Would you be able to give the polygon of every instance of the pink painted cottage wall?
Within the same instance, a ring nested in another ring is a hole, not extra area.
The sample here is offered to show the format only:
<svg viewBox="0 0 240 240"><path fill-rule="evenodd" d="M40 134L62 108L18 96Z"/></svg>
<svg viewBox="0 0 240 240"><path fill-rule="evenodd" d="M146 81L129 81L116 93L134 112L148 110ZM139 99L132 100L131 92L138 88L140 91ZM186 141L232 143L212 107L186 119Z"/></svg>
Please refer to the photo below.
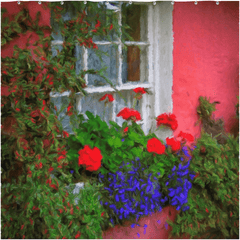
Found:
<svg viewBox="0 0 240 240"><path fill-rule="evenodd" d="M216 105L215 118L223 118L226 124L225 128L229 133L232 126L238 124L238 121L234 119L235 113L235 104L238 102L236 96L239 95L239 2L221 2L217 6L215 1L208 2L200 2L196 5L192 2L175 2L173 13L173 30L174 34L173 55L173 112L176 116L178 121L179 127L174 133L174 137L181 131L190 133L196 137L200 137L200 126L193 126L198 119L196 112L199 96L205 96L210 97L210 102L217 101L221 103Z"/></svg>
<svg viewBox="0 0 240 240"><path fill-rule="evenodd" d="M218 5L214 2L199 2L197 6L192 2L177 2L174 4L173 19L174 45L173 48L173 113L177 116L179 127L173 134L177 136L180 130L191 133L197 138L200 133L200 128L193 125L197 120L196 109L198 105L198 97L202 95L209 97L211 101L219 101L222 103L217 105L216 118L223 117L226 122L226 130L229 131L234 122L236 98L239 90L239 22L239 2L222 2ZM149 216L143 218L141 223L148 223L149 232L145 237L144 233L140 238L167 238L168 232L172 228L164 229L164 222L168 214L167 210L172 211L172 221L175 217L177 212L173 207L169 207L158 216L156 212L153 217ZM50 12L46 10L36 2L24 3L29 4L30 14L34 17L39 9L43 14L40 23L50 25ZM138 237L130 226L122 231L119 229L116 234L110 229L104 233L103 238L126 238L126 232L129 232L128 238L136 238ZM13 45L17 43L19 47L24 47L29 36L27 32L27 34L9 44L2 49L2 57L11 56L13 53ZM15 13L21 10L21 6L14 2L10 3L2 3L2 7L6 7L10 13ZM156 226L154 217L162 218L162 225ZM36 40L35 36L31 36L32 40Z"/></svg>

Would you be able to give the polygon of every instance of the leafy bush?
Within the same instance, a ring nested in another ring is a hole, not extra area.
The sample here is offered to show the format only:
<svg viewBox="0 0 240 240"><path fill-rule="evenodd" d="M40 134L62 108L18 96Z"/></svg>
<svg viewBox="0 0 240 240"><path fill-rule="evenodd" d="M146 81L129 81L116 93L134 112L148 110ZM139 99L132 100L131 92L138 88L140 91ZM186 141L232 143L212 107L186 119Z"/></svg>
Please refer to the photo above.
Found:
<svg viewBox="0 0 240 240"><path fill-rule="evenodd" d="M192 184L192 189L189 194L189 211L182 212L178 215L174 223L169 221L169 224L173 227L171 235L177 237L185 233L189 234L190 238L199 238L200 235L204 238L239 238L239 135L235 139L233 135L228 134L225 144L219 144L216 139L206 132L202 131L201 136L197 141L197 148L192 151L193 159L189 169L197 173Z"/></svg>

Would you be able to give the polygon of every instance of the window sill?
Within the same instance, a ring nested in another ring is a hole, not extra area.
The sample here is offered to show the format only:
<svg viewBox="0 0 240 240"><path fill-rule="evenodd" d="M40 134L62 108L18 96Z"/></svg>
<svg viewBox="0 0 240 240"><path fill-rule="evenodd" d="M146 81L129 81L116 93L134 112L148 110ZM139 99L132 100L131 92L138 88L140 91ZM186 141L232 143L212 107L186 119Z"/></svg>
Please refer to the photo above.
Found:
<svg viewBox="0 0 240 240"><path fill-rule="evenodd" d="M147 89L151 88L151 84L149 83L141 83L137 84L130 83L120 86L116 86L116 89L119 91L128 90L132 90L138 87L146 88ZM93 93L99 93L112 92L112 93L116 92L112 87L108 86L103 86L99 87L90 87L84 88L85 91L90 94ZM50 97L59 97L68 96L70 95L70 91L66 91L62 93L52 92L50 92ZM78 92L77 95L84 95L80 92Z"/></svg>

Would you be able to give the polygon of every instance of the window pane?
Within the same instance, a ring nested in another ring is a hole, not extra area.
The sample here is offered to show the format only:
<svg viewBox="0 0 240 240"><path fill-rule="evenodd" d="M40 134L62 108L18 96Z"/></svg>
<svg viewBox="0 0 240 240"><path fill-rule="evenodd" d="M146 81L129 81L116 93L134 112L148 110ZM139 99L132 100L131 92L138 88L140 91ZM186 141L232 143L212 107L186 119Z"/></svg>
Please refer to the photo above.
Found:
<svg viewBox="0 0 240 240"><path fill-rule="evenodd" d="M118 2L113 2L106 4L105 0L104 2L94 3L97 4L99 10L98 11L100 10L101 14L97 19L101 22L101 25L110 26L115 20L115 22L119 20L118 19L117 12L114 11L117 11L119 9ZM117 41L118 37L116 30L113 28L110 32L110 30L105 33L107 34L96 35L93 37L93 41ZM96 13L93 13L92 19L95 19L90 23L92 24L92 28L94 28L96 23Z"/></svg>
<svg viewBox="0 0 240 240"><path fill-rule="evenodd" d="M142 47L134 46L127 46L126 50L123 49L123 62L122 75L123 83L132 82L138 82L140 81L142 83L147 82L148 67L147 56L147 46L140 46Z"/></svg>
<svg viewBox="0 0 240 240"><path fill-rule="evenodd" d="M132 41L147 41L147 7L142 5L138 5L134 3L130 4L125 2L122 6L122 8L123 24L127 24L130 28L131 29L126 29L127 35L128 33L132 39L133 37ZM125 40L129 41L131 40L128 36Z"/></svg>
<svg viewBox="0 0 240 240"><path fill-rule="evenodd" d="M78 45L76 45L75 50L75 55L77 59L76 64L76 74L80 74L78 73L82 70L84 70L84 66L83 55L84 54L83 47Z"/></svg>
<svg viewBox="0 0 240 240"><path fill-rule="evenodd" d="M81 98L81 111L79 112L83 113L86 118L88 117L85 114L86 111L89 111L95 115L99 115L101 119L106 121L108 123L110 119L111 121L112 114L113 108L112 110L113 105L112 103L108 103L105 107L104 104L105 101L103 101L99 102L99 100L105 93L101 94L95 94L87 96Z"/></svg>
<svg viewBox="0 0 240 240"><path fill-rule="evenodd" d="M51 103L52 103L57 107L58 113L63 105L64 104L66 104L66 106L63 111L59 114L58 119L61 123L63 127L63 130L66 131L71 134L73 133L73 131L70 125L70 117L66 115L67 109L67 107L70 101L68 96L64 96L60 97L55 97L50 99ZM57 114L56 113L55 109L52 109L55 114ZM74 103L74 108L76 107ZM75 127L77 127L76 125Z"/></svg>
<svg viewBox="0 0 240 240"><path fill-rule="evenodd" d="M63 46L61 45L54 45L56 46L52 46L52 57L54 57L58 55L58 50L60 52L63 48Z"/></svg>
<svg viewBox="0 0 240 240"><path fill-rule="evenodd" d="M89 49L88 52L88 69L100 70L101 68L105 66L107 67L106 72L106 76L113 84L117 84L117 78L118 64L117 66L118 61L117 56L118 56L117 52L117 48L113 45L105 45L103 46L99 45L98 48L102 51L108 54L108 56L101 54L99 57L94 50L95 49ZM97 86L110 85L101 77L96 75L90 74L88 76L88 86ZM100 58L101 57L103 61L103 63L101 63Z"/></svg>

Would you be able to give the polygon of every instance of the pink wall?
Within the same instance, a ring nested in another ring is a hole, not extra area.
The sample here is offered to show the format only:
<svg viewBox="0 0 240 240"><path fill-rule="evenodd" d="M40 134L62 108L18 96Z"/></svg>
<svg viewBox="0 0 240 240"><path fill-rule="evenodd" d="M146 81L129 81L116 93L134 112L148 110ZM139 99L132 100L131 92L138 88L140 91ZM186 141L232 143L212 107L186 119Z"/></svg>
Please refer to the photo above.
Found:
<svg viewBox="0 0 240 240"><path fill-rule="evenodd" d="M178 121L179 127L174 133L176 137L180 131L190 133L196 137L200 136L200 126L193 126L198 119L196 113L196 109L198 105L198 99L200 95L210 97L210 102L217 101L221 102L216 107L215 118L223 118L226 124L226 130L229 132L232 125L237 122L233 118L235 115L235 104L238 102L236 96L239 95L239 2L221 2L217 6L215 1L208 2L200 2L196 5L192 2L175 2L173 13L173 31L174 35L173 54L173 112L176 116Z"/></svg>
<svg viewBox="0 0 240 240"><path fill-rule="evenodd" d="M41 16L39 20L39 25L42 26L50 26L50 10L46 7L47 3L43 2L39 5L37 1L32 1L28 2L22 2L19 4L16 2L2 2L1 4L1 8L6 8L8 12L4 14L3 17L8 16L10 20L14 20L13 16L17 14L19 12L25 7L29 10L29 13L32 19L35 20L37 12L39 11L41 12ZM27 39L30 38L30 43L33 44L38 38L37 34L33 34L33 33L29 31L25 34L20 34L20 37L13 40L7 44L2 47L1 52L1 56L4 58L8 56L10 58L13 54L13 46L16 45L22 49L26 48ZM48 34L47 30L45 36L49 36L49 32Z"/></svg>
<svg viewBox="0 0 240 240"><path fill-rule="evenodd" d="M50 26L50 10L46 7L47 3L46 2L42 2L42 4L38 4L36 0L35 2L31 1L29 2L22 2L19 4L16 2L2 2L1 4L1 8L5 8L7 11L3 16L3 17L7 16L11 21L14 20L14 16L19 12L23 10L24 6L25 7L29 10L29 13L32 19L35 20L37 12L40 11L41 15L39 21L39 25L42 26ZM13 54L14 50L14 46L16 45L20 48L25 49L26 47L27 40L30 39L29 44L33 44L39 39L38 35L32 32L29 31L24 34L19 34L20 36L14 39L8 43L4 45L1 49L1 56L2 58L11 57ZM1 93L2 97L3 95L7 96L10 94L8 90L9 86L1 85ZM45 37L49 36L50 33L47 31L45 31ZM32 49L35 47L31 46L30 46L26 48Z"/></svg>

